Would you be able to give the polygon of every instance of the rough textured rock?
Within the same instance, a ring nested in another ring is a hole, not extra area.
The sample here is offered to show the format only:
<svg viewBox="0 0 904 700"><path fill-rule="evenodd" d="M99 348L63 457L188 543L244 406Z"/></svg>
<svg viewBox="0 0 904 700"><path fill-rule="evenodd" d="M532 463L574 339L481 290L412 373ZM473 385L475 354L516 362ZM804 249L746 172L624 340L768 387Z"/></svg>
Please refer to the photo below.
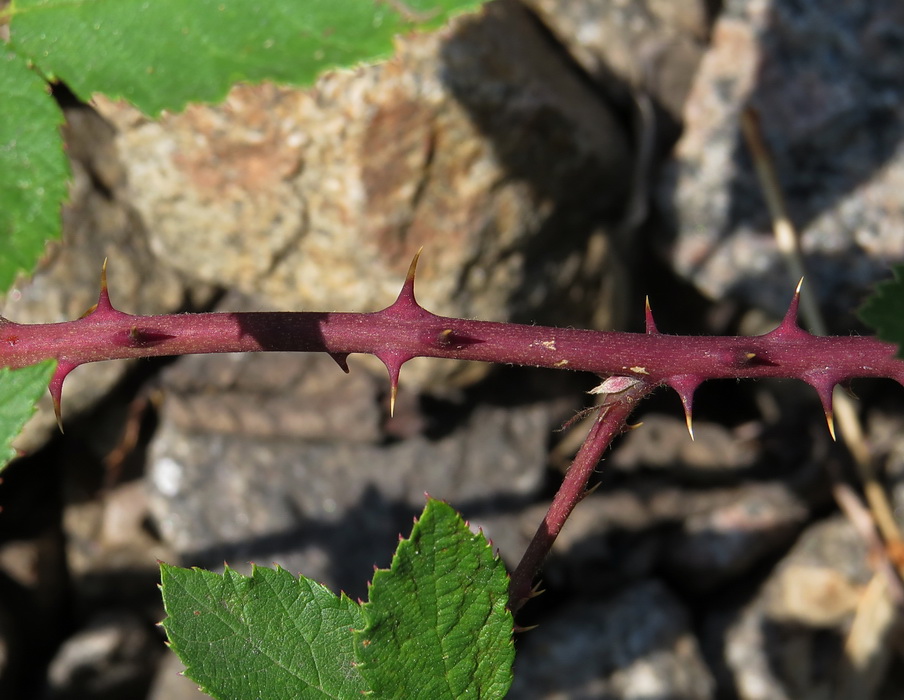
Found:
<svg viewBox="0 0 904 700"><path fill-rule="evenodd" d="M103 700L139 694L146 688L151 670L147 663L148 655L161 655L156 639L149 626L127 611L105 613L92 620L60 647L48 670L49 691L46 697L53 700L64 700L87 697Z"/></svg>
<svg viewBox="0 0 904 700"><path fill-rule="evenodd" d="M557 611L553 618L523 636L519 648L511 698L663 698L687 700L702 700L713 697L714 686L691 631L689 614L666 587L653 579L635 584L610 600L580 599Z"/></svg>
<svg viewBox="0 0 904 700"><path fill-rule="evenodd" d="M675 268L714 299L729 295L778 315L786 308L792 287L773 241L768 213L739 129L739 114L747 104L758 110L788 204L790 217L800 232L809 272L807 287L817 293L836 330L848 330L851 316L871 283L887 274L888 263L904 259L904 208L900 196L904 175L903 137L904 91L897 71L904 54L900 40L904 25L904 6L895 2L852 4L843 0L753 2L729 0L715 25L710 49L701 63L685 111L685 133L677 147L673 169L662 192L665 206L673 207L677 232L670 254Z"/></svg>
<svg viewBox="0 0 904 700"><path fill-rule="evenodd" d="M116 306L131 313L162 313L176 310L186 304L190 291L182 276L175 271L157 266L148 248L144 228L127 204L111 195L124 176L112 147L113 129L89 108L78 107L66 109L65 137L72 163L74 177L70 189L70 202L63 209L63 241L51 245L32 278L19 280L0 303L0 315L20 323L42 323L66 321L78 318L98 299L102 261L109 258L108 273L111 298ZM83 411L109 392L128 370L128 362L97 363L79 368L66 380L63 413L70 418ZM16 441L17 449L32 452L58 430L48 395L40 405L39 412ZM193 289L202 297L206 294L196 282Z"/></svg>
<svg viewBox="0 0 904 700"><path fill-rule="evenodd" d="M685 512L678 528L668 539L665 548L665 565L672 576L689 590L704 591L710 590L743 573L764 560L779 553L790 544L805 525L810 514L807 503L783 482L749 484L741 488L723 491L706 510Z"/></svg>
<svg viewBox="0 0 904 700"><path fill-rule="evenodd" d="M829 691L838 686L845 668L843 648L854 614L872 574L867 563L866 549L856 532L842 517L837 516L810 527L786 558L779 564L757 596L728 628L725 637L725 661L733 676L733 681L741 700L797 698L809 693ZM885 669L879 669L877 684Z"/></svg>
<svg viewBox="0 0 904 700"><path fill-rule="evenodd" d="M706 47L705 41L710 29L710 19L705 2L697 0L676 3L669 0L574 0L567 2L556 0L529 0L528 5L533 8L583 69L591 76L603 81L610 75L616 77L629 90L644 90L675 120L680 120L684 102L697 65Z"/></svg>
<svg viewBox="0 0 904 700"><path fill-rule="evenodd" d="M623 215L630 157L625 132L599 94L575 76L520 6L503 2L478 16L462 18L442 32L399 40L397 57L385 64L327 75L308 92L267 85L235 88L221 107L195 106L152 123L125 105L98 100L100 110L117 128L116 146L128 169L126 193L151 231L153 251L163 260L194 278L260 295L264 305L286 309L374 310L392 303L413 253L424 245L419 281L421 301L434 312L497 320L528 320L608 326L619 324L624 271L607 233ZM408 373L412 386L462 367L435 363Z"/></svg>
<svg viewBox="0 0 904 700"><path fill-rule="evenodd" d="M238 565L253 559L262 564L279 563L286 568L360 594L374 564L385 564L399 534L410 530L410 520L423 506L425 492L448 500L466 513L478 515L507 503L529 498L542 483L548 437L557 420L544 402L511 407L443 407L441 433L431 435L430 422L401 439L387 440L372 420L381 413L373 379L360 372L349 378L327 357L286 355L271 367L272 357L219 358L211 372L222 379L207 388L205 397L193 393L194 370L201 360L175 367L165 380L174 388L163 407L161 423L151 446L149 479L151 509L164 540L188 563L217 566L226 558ZM291 392L272 393L277 377L295 378Z"/></svg>
<svg viewBox="0 0 904 700"><path fill-rule="evenodd" d="M643 417L643 430L629 433L620 447L607 462L616 468L628 471L635 471L642 468L662 470L673 476L699 482L716 482L736 479L755 464L762 455L761 446L743 438L743 430L733 431L722 425L705 421L694 421L695 440L689 439L685 419L672 415L650 414Z"/></svg>

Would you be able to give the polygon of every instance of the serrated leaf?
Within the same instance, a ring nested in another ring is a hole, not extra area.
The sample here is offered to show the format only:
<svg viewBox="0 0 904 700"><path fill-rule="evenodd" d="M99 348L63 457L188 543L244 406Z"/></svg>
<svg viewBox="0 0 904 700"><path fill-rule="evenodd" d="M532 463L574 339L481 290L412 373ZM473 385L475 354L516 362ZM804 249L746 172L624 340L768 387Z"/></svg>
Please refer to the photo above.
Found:
<svg viewBox="0 0 904 700"><path fill-rule="evenodd" d="M407 540L401 541L389 569L375 572L368 601L363 607L367 626L355 635L360 670L377 697L472 698L503 698L511 684L514 653L512 641L513 620L506 606L508 579L504 566L481 533L475 535L449 505L431 499Z"/></svg>
<svg viewBox="0 0 904 700"><path fill-rule="evenodd" d="M296 578L284 570L254 567L250 578L227 568L222 575L197 569L189 570L161 564L161 585L167 618L162 623L173 649L187 667L186 674L213 697L231 700L257 699L290 700L301 698L358 698L367 688L355 666L353 630L364 625L360 607L345 596L337 596L321 585L303 577Z"/></svg>
<svg viewBox="0 0 904 700"><path fill-rule="evenodd" d="M310 84L322 70L389 57L395 34L440 26L450 15L480 6L478 0L271 0L18 0L11 9L11 44L47 73L59 77L85 101L95 92L124 98L151 116L166 110L181 110L190 101L220 101L233 83L271 81L299 85Z"/></svg>
<svg viewBox="0 0 904 700"><path fill-rule="evenodd" d="M898 351L897 356L904 358L904 266L897 266L893 268L894 279L879 283L873 296L868 299L859 311L859 316L864 322L877 331L878 337L882 340L898 344Z"/></svg>
<svg viewBox="0 0 904 700"><path fill-rule="evenodd" d="M36 403L46 391L56 365L55 361L49 361L36 365L14 370L7 368L0 369L0 473L17 454L11 445L13 440L18 436L26 422L34 413Z"/></svg>
<svg viewBox="0 0 904 700"><path fill-rule="evenodd" d="M0 292L9 289L19 271L31 272L42 254L47 240L59 238L61 227L61 203L66 196L69 171L59 128L63 122L63 115L51 96L44 80L30 69L25 60L4 48L0 48L0 177Z"/></svg>

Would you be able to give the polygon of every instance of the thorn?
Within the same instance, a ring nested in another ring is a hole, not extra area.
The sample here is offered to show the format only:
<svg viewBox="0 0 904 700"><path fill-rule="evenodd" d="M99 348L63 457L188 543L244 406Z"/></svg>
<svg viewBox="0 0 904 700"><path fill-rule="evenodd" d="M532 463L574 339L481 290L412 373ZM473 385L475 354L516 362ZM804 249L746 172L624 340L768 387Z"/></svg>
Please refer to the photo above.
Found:
<svg viewBox="0 0 904 700"><path fill-rule="evenodd" d="M97 311L116 311L113 307L109 297L107 279L107 258L105 258L102 266L100 290L99 294L98 301L87 310L80 318L84 318Z"/></svg>
<svg viewBox="0 0 904 700"><path fill-rule="evenodd" d="M394 417L394 410L398 393L400 370L403 364L414 356L412 355L403 355L393 352L386 352L384 353L375 353L378 358L383 362L387 369L389 375L390 385L390 417Z"/></svg>
<svg viewBox="0 0 904 700"><path fill-rule="evenodd" d="M349 374L350 370L347 361L348 356L349 358L349 353L329 353L329 355L338 365L344 373Z"/></svg>
<svg viewBox="0 0 904 700"><path fill-rule="evenodd" d="M634 424L626 423L625 426L626 430L631 431L638 429L644 425L643 421L640 421Z"/></svg>
<svg viewBox="0 0 904 700"><path fill-rule="evenodd" d="M654 321L648 295L645 299L645 330L647 334L658 334L659 332Z"/></svg>
<svg viewBox="0 0 904 700"><path fill-rule="evenodd" d="M105 257L102 267L101 278L101 286L98 301L95 308L106 310L113 310L113 307L110 301L108 290L107 275L107 265L108 259Z"/></svg>
<svg viewBox="0 0 904 700"><path fill-rule="evenodd" d="M693 429L692 408L694 393L701 382L701 380L691 375L680 375L667 380L666 383L678 393L684 410L687 429L691 440L695 440Z"/></svg>
<svg viewBox="0 0 904 700"><path fill-rule="evenodd" d="M538 628L538 624L528 626L527 627L515 624L513 628L513 632L517 634L524 633L531 631Z"/></svg>
<svg viewBox="0 0 904 700"><path fill-rule="evenodd" d="M805 330L801 328L798 322L798 315L801 289L804 277L801 277L795 289L794 294L784 317L777 327L767 335L775 334L784 335L809 335Z"/></svg>
<svg viewBox="0 0 904 700"><path fill-rule="evenodd" d="M823 408L829 432L833 441L837 442L833 406L833 396L835 381L830 379L825 379L822 378L818 379L805 379L816 390Z"/></svg>
<svg viewBox="0 0 904 700"><path fill-rule="evenodd" d="M61 412L61 403L63 383L66 377L79 363L68 361L60 360L48 386L52 401L56 420L60 432L64 433Z"/></svg>
<svg viewBox="0 0 904 700"><path fill-rule="evenodd" d="M416 306L417 304L414 291L414 286L417 264L423 248L422 246L414 256L409 266L403 286L396 303L404 299L409 301Z"/></svg>

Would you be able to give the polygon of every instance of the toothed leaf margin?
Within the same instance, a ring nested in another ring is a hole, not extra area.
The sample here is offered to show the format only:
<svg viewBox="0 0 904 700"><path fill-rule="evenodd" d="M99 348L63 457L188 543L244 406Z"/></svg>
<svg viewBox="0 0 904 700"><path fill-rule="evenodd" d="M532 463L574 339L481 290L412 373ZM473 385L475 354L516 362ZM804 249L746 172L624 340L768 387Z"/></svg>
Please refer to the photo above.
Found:
<svg viewBox="0 0 904 700"><path fill-rule="evenodd" d="M355 635L359 668L377 697L504 698L512 680L514 650L512 641L513 619L507 607L509 581L504 566L482 533L475 534L448 504L431 499L414 527L410 538L400 542L389 570L377 570L369 591L369 602L362 607L368 625Z"/></svg>
<svg viewBox="0 0 904 700"><path fill-rule="evenodd" d="M280 568L253 567L251 576L245 576L227 567L222 575L198 569L187 570L161 563L161 586L167 618L162 623L173 650L186 666L185 675L198 683L203 691L221 700L293 700L297 698L359 698L368 688L355 667L353 629L363 627L364 620L359 606L345 596L337 596L321 585L303 577L297 578Z"/></svg>
<svg viewBox="0 0 904 700"><path fill-rule="evenodd" d="M877 285L875 294L869 298L861 308L858 315L866 324L875 329L879 338L884 341L896 343L898 347L897 357L904 358L904 265L900 265L893 268L894 279L883 282Z"/></svg>
<svg viewBox="0 0 904 700"><path fill-rule="evenodd" d="M13 370L6 368L0 369L0 473L17 454L12 445L13 440L20 434L25 424L35 411L36 404L47 388L56 366L55 361L48 361L40 364Z"/></svg>

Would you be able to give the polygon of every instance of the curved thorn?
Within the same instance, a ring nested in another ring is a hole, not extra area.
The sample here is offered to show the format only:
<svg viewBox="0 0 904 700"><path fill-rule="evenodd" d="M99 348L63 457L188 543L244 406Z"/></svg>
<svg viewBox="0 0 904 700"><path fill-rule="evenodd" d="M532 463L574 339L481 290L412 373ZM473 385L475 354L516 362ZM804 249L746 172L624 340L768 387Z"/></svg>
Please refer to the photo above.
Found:
<svg viewBox="0 0 904 700"><path fill-rule="evenodd" d="M836 431L835 426L834 415L831 410L827 412L826 411L825 415L827 422L827 426L831 437L833 442L837 442Z"/></svg>
<svg viewBox="0 0 904 700"><path fill-rule="evenodd" d="M800 293L804 279L802 276L797 285L793 296L785 315L780 323L771 333L776 333L781 335L802 334L806 334L806 331L800 327L798 320L800 297Z"/></svg>
<svg viewBox="0 0 904 700"><path fill-rule="evenodd" d="M827 424L828 429L833 441L837 441L834 417L833 402L833 395L836 382L834 379L823 377L810 378L804 377L805 381L811 385L816 391L819 397L823 409Z"/></svg>
<svg viewBox="0 0 904 700"><path fill-rule="evenodd" d="M685 413L686 425L691 441L695 441L695 437L693 429L693 423L692 414L689 406L685 403L684 409Z"/></svg>
<svg viewBox="0 0 904 700"><path fill-rule="evenodd" d="M350 370L347 361L348 356L349 358L349 353L328 353L331 358L337 363L344 373L349 374Z"/></svg>
<svg viewBox="0 0 904 700"><path fill-rule="evenodd" d="M55 416L59 430L63 433L63 428L61 410L61 403L63 383L66 377L79 364L74 362L60 360L48 386L52 401Z"/></svg>
<svg viewBox="0 0 904 700"><path fill-rule="evenodd" d="M405 300L409 301L416 306L417 304L414 291L414 285L417 266L423 247L421 247L415 254L409 266L406 277L396 303Z"/></svg>
<svg viewBox="0 0 904 700"><path fill-rule="evenodd" d="M678 393L684 411L687 429L691 440L695 440L693 429L692 407L694 394L701 381L699 378L689 375L682 375L669 379L666 383Z"/></svg>
<svg viewBox="0 0 904 700"><path fill-rule="evenodd" d="M375 353L378 358L382 361L388 372L390 383L390 417L394 417L394 412L398 391L400 372L402 365L413 357L392 353Z"/></svg>

